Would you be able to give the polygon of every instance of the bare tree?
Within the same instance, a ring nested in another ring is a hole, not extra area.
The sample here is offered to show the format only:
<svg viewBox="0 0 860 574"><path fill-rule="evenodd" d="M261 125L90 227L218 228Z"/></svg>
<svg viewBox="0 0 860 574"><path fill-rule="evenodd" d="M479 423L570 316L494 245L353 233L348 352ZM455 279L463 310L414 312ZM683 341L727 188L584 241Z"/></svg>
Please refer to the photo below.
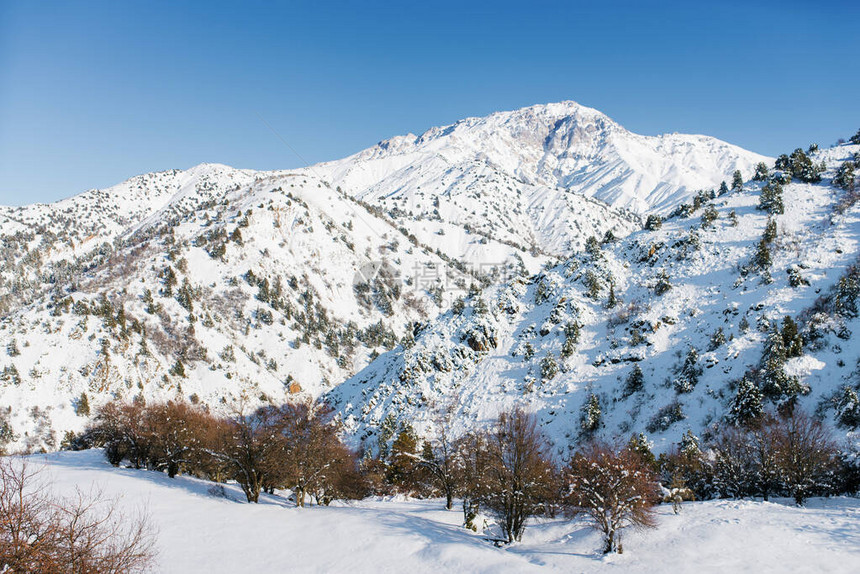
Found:
<svg viewBox="0 0 860 574"><path fill-rule="evenodd" d="M154 404L147 408L144 416L151 436L150 451L151 466L159 470L166 470L169 477L173 478L185 467L200 467L205 428L210 415L202 410L182 401Z"/></svg>
<svg viewBox="0 0 860 574"><path fill-rule="evenodd" d="M106 404L98 409L95 419L95 423L90 433L95 445L104 447L106 456L111 464L115 466L127 458L137 469L146 465L150 458L151 442L151 435L149 431L145 414L145 406L142 401L134 401L130 403L124 403L120 401L114 401Z"/></svg>
<svg viewBox="0 0 860 574"><path fill-rule="evenodd" d="M509 543L521 539L528 518L538 513L543 507L544 502L552 496L554 480L554 469L548 453L548 443L538 428L536 417L517 407L509 411L501 413L494 428L487 432L485 443L486 450L482 457L485 466L482 472L482 484L477 484L479 496L483 505L494 513Z"/></svg>
<svg viewBox="0 0 860 574"><path fill-rule="evenodd" d="M228 419L216 421L212 426L209 437L210 443L206 450L216 461L224 465L227 475L236 480L246 496L248 502L258 502L260 493L267 483L273 483L274 479L281 470L285 449L284 442L280 436L278 408L270 406L263 406L247 415L242 407Z"/></svg>
<svg viewBox="0 0 860 574"><path fill-rule="evenodd" d="M621 537L622 530L630 526L652 528L657 526L652 507L658 499L657 482L656 477L637 453L625 448L619 452L606 444L595 442L588 445L572 457L564 472L568 485L567 502L572 513L586 513L596 530L602 532L604 539L603 553L623 552Z"/></svg>
<svg viewBox="0 0 860 574"><path fill-rule="evenodd" d="M337 435L337 426L332 422L333 411L324 405L306 402L286 404L278 410L278 425L280 434L285 446L282 474L284 483L294 490L297 506L302 507L305 503L306 494L312 494L318 500L327 503L343 485L339 479L340 475L355 471L356 467L355 456L342 444Z"/></svg>
<svg viewBox="0 0 860 574"><path fill-rule="evenodd" d="M463 462L454 441L451 436L451 421L454 409L450 407L435 417L434 426L436 431L432 441L425 441L422 451L421 463L427 470L433 481L444 494L446 499L446 509L451 510L453 506L453 500L460 489L463 467Z"/></svg>
<svg viewBox="0 0 860 574"><path fill-rule="evenodd" d="M792 413L778 419L774 429L775 457L784 486L798 505L802 505L809 496L828 492L832 486L830 480L835 469L837 450L828 431L818 422L796 408Z"/></svg>

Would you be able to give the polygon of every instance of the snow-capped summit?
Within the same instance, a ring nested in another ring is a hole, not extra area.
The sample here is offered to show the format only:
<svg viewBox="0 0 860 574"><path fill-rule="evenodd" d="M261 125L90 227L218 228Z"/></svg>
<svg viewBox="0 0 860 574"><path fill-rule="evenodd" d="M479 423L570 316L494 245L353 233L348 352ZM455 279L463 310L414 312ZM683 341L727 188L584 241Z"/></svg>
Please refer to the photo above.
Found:
<svg viewBox="0 0 860 574"><path fill-rule="evenodd" d="M653 211L665 213L687 200L699 189L716 187L739 169L748 178L757 163L768 158L708 136L673 134L645 136L632 133L599 111L569 100L461 120L449 126L432 128L419 136L409 135L392 138L342 160L316 166L327 171L333 182L355 196L371 201L386 197L408 196L446 175L473 180L460 172L479 165L512 177L523 184L569 190L642 214Z"/></svg>

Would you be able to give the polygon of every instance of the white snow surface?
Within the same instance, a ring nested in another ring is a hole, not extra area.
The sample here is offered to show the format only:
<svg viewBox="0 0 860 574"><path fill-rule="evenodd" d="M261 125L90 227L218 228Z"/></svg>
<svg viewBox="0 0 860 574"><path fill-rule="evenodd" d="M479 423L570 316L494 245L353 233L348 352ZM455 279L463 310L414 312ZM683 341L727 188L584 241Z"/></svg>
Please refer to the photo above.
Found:
<svg viewBox="0 0 860 574"><path fill-rule="evenodd" d="M120 497L120 508L130 513L146 507L158 531L158 561L155 573L338 572L368 573L398 572L423 573L454 572L484 573L577 572L769 573L854 573L860 569L860 500L853 498L811 499L805 508L794 507L787 499L770 502L728 500L685 503L681 515L673 515L670 504L658 507L658 529L645 531L625 531L623 555L601 556L599 535L579 519L533 519L528 523L522 542L496 549L484 536L461 527L462 512L444 510L443 500L375 499L299 509L282 497L263 495L259 504L246 504L238 487L225 485L226 497L212 494L213 483L181 476L170 480L164 473L110 467L99 450L30 456L29 464L43 467L59 494L72 494L75 488L101 490L105 497Z"/></svg>

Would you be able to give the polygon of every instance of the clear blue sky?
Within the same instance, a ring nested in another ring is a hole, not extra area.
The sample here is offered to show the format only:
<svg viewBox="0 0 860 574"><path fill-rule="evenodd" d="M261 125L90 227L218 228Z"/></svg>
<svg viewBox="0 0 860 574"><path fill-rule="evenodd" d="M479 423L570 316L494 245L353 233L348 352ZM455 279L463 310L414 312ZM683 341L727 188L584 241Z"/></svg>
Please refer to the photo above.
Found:
<svg viewBox="0 0 860 574"><path fill-rule="evenodd" d="M292 168L303 164L260 120L261 115L310 163L343 157L389 137L500 110L570 98L601 110L632 131L648 134L678 131L709 134L770 156L816 141L826 146L860 128L860 2L697 2L505 2L285 2L274 8L265 2L0 1L0 205L56 200L91 188L108 186L140 173L214 162L255 169Z"/></svg>

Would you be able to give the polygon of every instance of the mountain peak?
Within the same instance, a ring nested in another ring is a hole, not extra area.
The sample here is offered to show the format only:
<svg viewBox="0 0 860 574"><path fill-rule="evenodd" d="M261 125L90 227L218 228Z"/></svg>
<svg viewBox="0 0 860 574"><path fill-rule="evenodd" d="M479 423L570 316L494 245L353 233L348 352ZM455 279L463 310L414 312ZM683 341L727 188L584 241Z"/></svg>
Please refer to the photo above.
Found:
<svg viewBox="0 0 860 574"><path fill-rule="evenodd" d="M600 200L614 207L628 209L642 214L651 212L666 213L688 200L699 189L716 187L737 169L749 178L758 162L771 159L710 137L676 134L645 136L632 133L599 111L569 100L463 119L451 125L430 128L419 136L396 136L346 159L317 166L328 171L333 182L357 196L378 198L405 192L407 188L429 190L442 179L445 173L463 172L478 164L527 184L553 188L561 188ZM403 181L408 171L409 181Z"/></svg>

